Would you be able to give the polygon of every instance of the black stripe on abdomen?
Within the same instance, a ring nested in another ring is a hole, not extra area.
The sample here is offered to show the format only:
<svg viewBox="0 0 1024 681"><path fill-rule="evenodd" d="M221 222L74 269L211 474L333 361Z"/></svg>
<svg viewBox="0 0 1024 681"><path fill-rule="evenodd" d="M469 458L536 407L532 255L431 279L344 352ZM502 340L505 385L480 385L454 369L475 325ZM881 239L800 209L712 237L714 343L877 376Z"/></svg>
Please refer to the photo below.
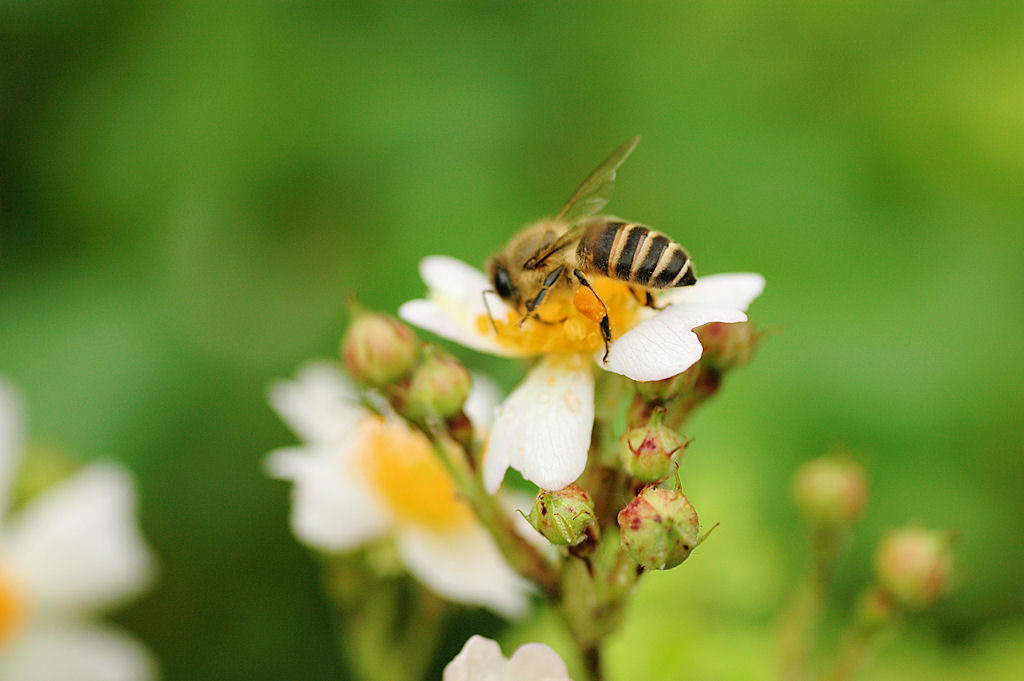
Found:
<svg viewBox="0 0 1024 681"><path fill-rule="evenodd" d="M688 261L688 256L682 248L677 245L672 250L671 258L668 262L655 277L650 286L658 288L665 288L671 285Z"/></svg>
<svg viewBox="0 0 1024 681"><path fill-rule="evenodd" d="M594 271L604 274L609 273L609 259L617 233L625 224L618 222L612 222L601 228L600 232L591 238L587 244L587 248L590 264Z"/></svg>
<svg viewBox="0 0 1024 681"><path fill-rule="evenodd" d="M631 280L638 284L647 285L654 273L660 261L665 250L671 243L669 239L661 234L657 234L652 238L648 237L649 245L646 254L639 266L635 268Z"/></svg>
<svg viewBox="0 0 1024 681"><path fill-rule="evenodd" d="M625 244L617 260L614 264L615 270L614 277L624 281L629 281L632 270L632 262L638 249L648 233L649 229L636 225L630 225L625 228L630 230L627 235Z"/></svg>

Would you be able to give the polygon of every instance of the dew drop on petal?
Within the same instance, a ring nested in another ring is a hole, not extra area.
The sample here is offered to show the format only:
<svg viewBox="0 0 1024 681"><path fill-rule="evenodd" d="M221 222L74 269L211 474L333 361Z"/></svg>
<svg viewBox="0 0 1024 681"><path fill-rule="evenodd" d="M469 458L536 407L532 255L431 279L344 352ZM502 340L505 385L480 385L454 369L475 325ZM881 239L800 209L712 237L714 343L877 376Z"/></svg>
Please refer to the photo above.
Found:
<svg viewBox="0 0 1024 681"><path fill-rule="evenodd" d="M575 390L567 390L563 395L563 400L569 411L575 413L579 411L581 407L581 401Z"/></svg>

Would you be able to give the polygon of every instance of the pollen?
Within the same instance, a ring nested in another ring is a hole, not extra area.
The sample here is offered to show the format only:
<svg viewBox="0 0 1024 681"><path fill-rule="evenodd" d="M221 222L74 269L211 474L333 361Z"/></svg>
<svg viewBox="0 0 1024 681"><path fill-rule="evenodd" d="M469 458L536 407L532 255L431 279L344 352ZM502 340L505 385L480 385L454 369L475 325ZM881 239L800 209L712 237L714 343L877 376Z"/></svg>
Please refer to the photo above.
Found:
<svg viewBox="0 0 1024 681"><path fill-rule="evenodd" d="M364 426L362 449L363 453L362 463L374 490L392 513L398 522L424 526L435 530L453 530L471 520L471 510L456 495L454 482L435 454L431 444L423 434L413 430L402 422L391 422L378 418L368 420Z"/></svg>
<svg viewBox="0 0 1024 681"><path fill-rule="evenodd" d="M591 282L596 292L580 285L572 295L550 296L536 310L538 318L530 317L520 324L521 318L517 312L510 312L506 320L494 319L499 342L528 354L593 353L604 346L599 324L607 308L613 339L631 328L636 322L639 303L627 284L610 279L594 277ZM484 314L476 320L478 330L484 333L494 334L490 319Z"/></svg>
<svg viewBox="0 0 1024 681"><path fill-rule="evenodd" d="M0 650L14 633L23 619L25 610L24 603L12 579L4 571L0 566Z"/></svg>

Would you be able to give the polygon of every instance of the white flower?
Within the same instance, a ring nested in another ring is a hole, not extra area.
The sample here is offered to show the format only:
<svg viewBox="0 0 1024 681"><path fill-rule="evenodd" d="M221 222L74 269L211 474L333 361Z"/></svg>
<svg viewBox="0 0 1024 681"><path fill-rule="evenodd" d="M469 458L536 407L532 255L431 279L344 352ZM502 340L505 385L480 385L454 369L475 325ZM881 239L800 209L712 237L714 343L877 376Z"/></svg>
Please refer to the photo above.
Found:
<svg viewBox="0 0 1024 681"><path fill-rule="evenodd" d="M591 356L599 367L639 382L661 380L683 372L699 360L703 350L693 329L710 322L746 322L745 308L763 291L764 278L750 273L712 275L699 279L695 285L663 291L657 301L664 308L657 311L639 305L625 283L595 276L591 283L607 307L614 338L604 362L604 346L597 324L576 309L570 296L549 296L538 309L546 323L530 320L519 327L521 315L494 295L487 296L493 320L488 314L483 295L493 287L481 271L447 256L429 256L421 262L420 273L428 288L427 298L404 303L398 313L406 321L479 351L510 357L542 356L538 363L498 409L484 465L484 482L489 491L496 491L510 465L543 489L559 489L577 479L586 465L594 413L594 380L590 365Z"/></svg>
<svg viewBox="0 0 1024 681"><path fill-rule="evenodd" d="M380 417L359 404L356 392L339 369L326 361L311 363L299 371L295 381L280 381L272 385L268 396L273 407L305 444L275 451L267 457L270 474L294 482L291 522L294 533L306 544L328 551L346 551L385 535L393 536L400 556L411 573L436 593L455 601L483 605L509 617L526 612L528 584L509 568L492 538L476 520L470 507L456 496L454 484L426 437L397 417ZM465 411L473 418L493 412L498 390L477 376Z"/></svg>
<svg viewBox="0 0 1024 681"><path fill-rule="evenodd" d="M13 517L4 516L0 525L0 679L7 681L143 681L157 676L152 656L135 639L111 627L88 622L91 616L136 594L150 582L154 561L139 533L134 517L134 493L131 478L121 467L108 463L94 463L33 499ZM8 510L11 486L21 453L22 435L22 412L20 400L12 388L0 380L0 512Z"/></svg>
<svg viewBox="0 0 1024 681"><path fill-rule="evenodd" d="M443 681L571 681L566 666L558 654L548 646L540 643L527 643L516 650L510 658L504 658L497 642L475 634L469 639L460 652L445 668L443 674Z"/></svg>

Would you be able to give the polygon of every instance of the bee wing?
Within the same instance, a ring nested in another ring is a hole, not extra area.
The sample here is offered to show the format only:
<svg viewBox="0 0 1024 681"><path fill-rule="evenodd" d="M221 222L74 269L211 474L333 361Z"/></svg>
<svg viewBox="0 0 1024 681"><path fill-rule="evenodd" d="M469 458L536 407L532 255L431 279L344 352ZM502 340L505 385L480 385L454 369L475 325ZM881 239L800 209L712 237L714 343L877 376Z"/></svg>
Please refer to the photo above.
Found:
<svg viewBox="0 0 1024 681"><path fill-rule="evenodd" d="M635 148L640 139L639 135L627 141L610 154L580 185L555 218L572 224L585 217L595 214L607 204L613 188L617 169Z"/></svg>

